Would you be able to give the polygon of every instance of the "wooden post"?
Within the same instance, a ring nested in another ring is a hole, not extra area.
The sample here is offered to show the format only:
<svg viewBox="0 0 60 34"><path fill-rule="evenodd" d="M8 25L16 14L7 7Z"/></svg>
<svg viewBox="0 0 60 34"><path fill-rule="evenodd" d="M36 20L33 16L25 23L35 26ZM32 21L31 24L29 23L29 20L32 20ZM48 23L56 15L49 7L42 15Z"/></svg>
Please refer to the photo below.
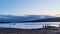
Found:
<svg viewBox="0 0 60 34"><path fill-rule="evenodd" d="M60 25L59 23L59 27L60 29Z"/></svg>
<svg viewBox="0 0 60 34"><path fill-rule="evenodd" d="M42 27L45 28L44 24L42 24Z"/></svg>
<svg viewBox="0 0 60 34"><path fill-rule="evenodd" d="M45 29L47 27L46 23L45 25Z"/></svg>

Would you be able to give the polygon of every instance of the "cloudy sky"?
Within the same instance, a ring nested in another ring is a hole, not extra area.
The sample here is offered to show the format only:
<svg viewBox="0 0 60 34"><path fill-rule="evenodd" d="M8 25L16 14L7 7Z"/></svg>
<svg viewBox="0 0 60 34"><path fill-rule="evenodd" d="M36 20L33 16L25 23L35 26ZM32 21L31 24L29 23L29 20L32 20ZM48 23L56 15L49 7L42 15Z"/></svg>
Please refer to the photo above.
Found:
<svg viewBox="0 0 60 34"><path fill-rule="evenodd" d="M23 15L39 15L43 14L44 15L48 15L59 16L60 14L59 15L60 11L60 0L0 0L0 15L3 15L1 14L6 15L20 15L18 16Z"/></svg>

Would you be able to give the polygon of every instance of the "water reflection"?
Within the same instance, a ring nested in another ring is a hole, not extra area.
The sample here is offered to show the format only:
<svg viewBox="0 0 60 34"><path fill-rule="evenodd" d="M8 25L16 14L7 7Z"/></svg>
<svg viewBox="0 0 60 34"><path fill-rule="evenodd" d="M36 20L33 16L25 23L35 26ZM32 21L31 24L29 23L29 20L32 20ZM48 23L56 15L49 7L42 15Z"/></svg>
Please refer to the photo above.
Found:
<svg viewBox="0 0 60 34"><path fill-rule="evenodd" d="M49 25L47 26L51 25L49 26L54 26L58 27L59 25L57 24L60 24L60 22L30 22L26 23L4 23L0 24L0 27L11 28L21 28L26 29L37 28L42 28L43 25Z"/></svg>

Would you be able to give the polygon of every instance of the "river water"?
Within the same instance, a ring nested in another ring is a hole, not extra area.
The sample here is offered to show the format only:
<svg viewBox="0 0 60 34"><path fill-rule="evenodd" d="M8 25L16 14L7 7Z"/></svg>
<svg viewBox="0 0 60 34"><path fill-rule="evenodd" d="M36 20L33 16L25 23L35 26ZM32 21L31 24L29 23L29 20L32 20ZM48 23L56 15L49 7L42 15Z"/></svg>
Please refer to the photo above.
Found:
<svg viewBox="0 0 60 34"><path fill-rule="evenodd" d="M46 24L51 24L49 25L58 27L59 25L57 24L60 24L60 22L30 22L26 23L0 23L0 27L9 28L18 28L27 29L38 28L42 28L42 26Z"/></svg>

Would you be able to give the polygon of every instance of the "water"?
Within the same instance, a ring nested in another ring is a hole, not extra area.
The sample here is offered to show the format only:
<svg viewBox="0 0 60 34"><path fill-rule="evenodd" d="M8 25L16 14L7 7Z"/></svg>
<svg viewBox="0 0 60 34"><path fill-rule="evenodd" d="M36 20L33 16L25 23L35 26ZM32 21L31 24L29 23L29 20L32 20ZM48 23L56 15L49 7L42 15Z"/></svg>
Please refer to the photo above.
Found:
<svg viewBox="0 0 60 34"><path fill-rule="evenodd" d="M38 28L42 28L42 25L47 24L51 24L51 26L55 26L58 27L59 25L57 24L60 24L60 22L29 22L27 23L2 23L1 22L0 27L9 28L18 28L27 29Z"/></svg>

